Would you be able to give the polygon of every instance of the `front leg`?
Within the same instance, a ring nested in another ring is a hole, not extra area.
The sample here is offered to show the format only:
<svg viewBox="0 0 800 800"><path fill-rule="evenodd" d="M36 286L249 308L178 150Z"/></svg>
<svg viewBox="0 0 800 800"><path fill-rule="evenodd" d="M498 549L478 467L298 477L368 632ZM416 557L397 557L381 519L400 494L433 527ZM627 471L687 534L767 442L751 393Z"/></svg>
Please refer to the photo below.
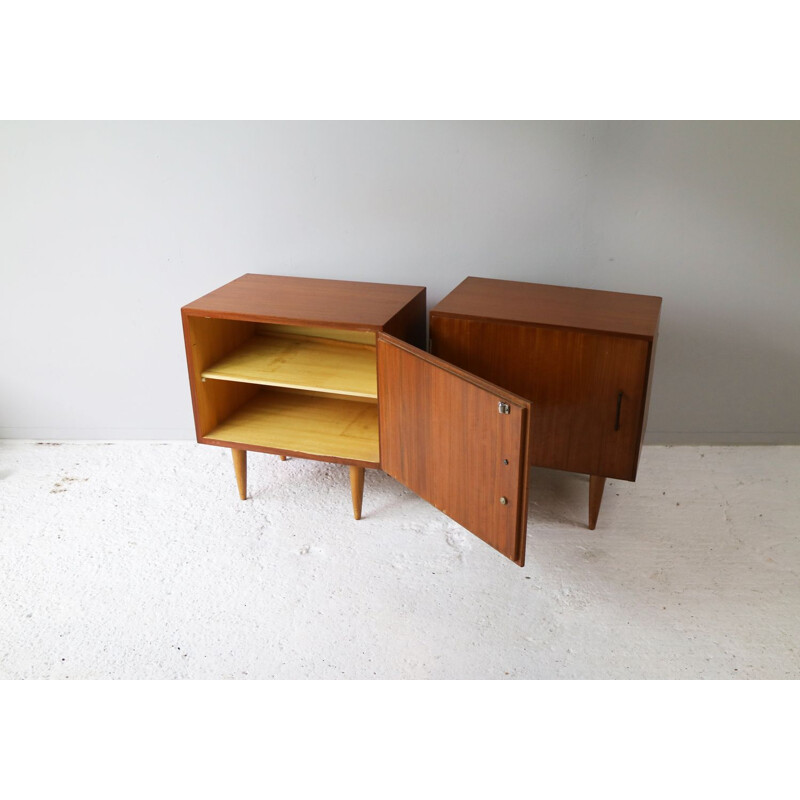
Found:
<svg viewBox="0 0 800 800"><path fill-rule="evenodd" d="M590 475L589 500L589 529L594 530L596 526L606 480L605 476Z"/></svg>
<svg viewBox="0 0 800 800"><path fill-rule="evenodd" d="M240 499L246 499L247 487L247 450L231 449Z"/></svg>
<svg viewBox="0 0 800 800"><path fill-rule="evenodd" d="M351 465L350 470L351 493L354 518L356 520L360 520L361 516L364 482L365 468Z"/></svg>

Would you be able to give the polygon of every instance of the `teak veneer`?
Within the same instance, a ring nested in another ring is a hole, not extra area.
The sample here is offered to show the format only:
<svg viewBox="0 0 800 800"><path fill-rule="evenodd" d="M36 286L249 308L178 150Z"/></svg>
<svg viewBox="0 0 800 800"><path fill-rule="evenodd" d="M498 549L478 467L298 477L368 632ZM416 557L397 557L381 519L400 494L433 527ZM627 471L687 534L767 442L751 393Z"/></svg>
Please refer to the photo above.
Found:
<svg viewBox="0 0 800 800"><path fill-rule="evenodd" d="M524 564L529 453L530 402L427 353L425 289L420 287L258 275L245 275L181 309L197 439L201 443L231 448L240 497L246 498L247 450L349 464L354 518L361 517L365 468L381 468L520 565Z"/></svg>
<svg viewBox="0 0 800 800"><path fill-rule="evenodd" d="M595 529L606 477L635 481L646 421L661 303L659 297L470 277L453 290L430 313L430 350L437 356L529 400L534 410L530 418L530 458L533 465L590 474L589 528Z"/></svg>
<svg viewBox="0 0 800 800"><path fill-rule="evenodd" d="M202 443L231 448L240 498L246 498L247 450L349 464L354 518L361 518L365 468L381 468L519 565L525 561L528 471L530 464L589 474L589 528L596 527L606 477L635 480L646 421L661 301L655 297L469 277L430 311L430 353L425 351L426 308L424 287L247 274L183 307L182 315L197 440Z"/></svg>

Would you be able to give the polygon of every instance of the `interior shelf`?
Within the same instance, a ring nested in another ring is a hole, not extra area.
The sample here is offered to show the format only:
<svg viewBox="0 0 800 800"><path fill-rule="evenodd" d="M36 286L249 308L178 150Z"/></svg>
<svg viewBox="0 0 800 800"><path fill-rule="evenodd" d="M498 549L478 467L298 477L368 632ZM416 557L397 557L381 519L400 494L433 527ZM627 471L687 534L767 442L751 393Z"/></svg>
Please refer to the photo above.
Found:
<svg viewBox="0 0 800 800"><path fill-rule="evenodd" d="M377 404L301 393L290 393L265 389L204 437L226 443L247 444L323 457L328 456L378 464L380 459L379 448Z"/></svg>
<svg viewBox="0 0 800 800"><path fill-rule="evenodd" d="M290 335L257 334L202 373L202 378L242 382L325 392L367 398L377 398L377 383L375 350L373 346L329 339Z"/></svg>

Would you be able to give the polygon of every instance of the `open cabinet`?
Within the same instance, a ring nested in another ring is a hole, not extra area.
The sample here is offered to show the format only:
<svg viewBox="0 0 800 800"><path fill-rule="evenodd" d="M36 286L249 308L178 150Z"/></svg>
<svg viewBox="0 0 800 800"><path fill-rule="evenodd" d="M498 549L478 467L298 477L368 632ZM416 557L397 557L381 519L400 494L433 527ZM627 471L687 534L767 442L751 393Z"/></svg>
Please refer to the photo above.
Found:
<svg viewBox="0 0 800 800"><path fill-rule="evenodd" d="M516 563L524 564L527 499L528 451L530 402L425 352L425 288L418 287L247 274L181 309L197 442L231 448L240 496L246 498L246 454L248 450L349 464L354 516L360 519L365 468L381 468Z"/></svg>

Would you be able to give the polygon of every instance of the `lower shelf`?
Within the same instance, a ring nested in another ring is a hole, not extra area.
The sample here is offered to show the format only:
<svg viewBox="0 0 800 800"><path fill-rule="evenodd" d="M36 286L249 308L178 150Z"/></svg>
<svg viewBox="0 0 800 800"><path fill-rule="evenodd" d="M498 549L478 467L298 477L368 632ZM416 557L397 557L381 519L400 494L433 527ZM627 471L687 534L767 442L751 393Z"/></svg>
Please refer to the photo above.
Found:
<svg viewBox="0 0 800 800"><path fill-rule="evenodd" d="M269 390L264 390L206 435L204 439L291 451L316 456L340 458L379 464L379 448L377 405L373 403L344 400L301 393L291 394Z"/></svg>

